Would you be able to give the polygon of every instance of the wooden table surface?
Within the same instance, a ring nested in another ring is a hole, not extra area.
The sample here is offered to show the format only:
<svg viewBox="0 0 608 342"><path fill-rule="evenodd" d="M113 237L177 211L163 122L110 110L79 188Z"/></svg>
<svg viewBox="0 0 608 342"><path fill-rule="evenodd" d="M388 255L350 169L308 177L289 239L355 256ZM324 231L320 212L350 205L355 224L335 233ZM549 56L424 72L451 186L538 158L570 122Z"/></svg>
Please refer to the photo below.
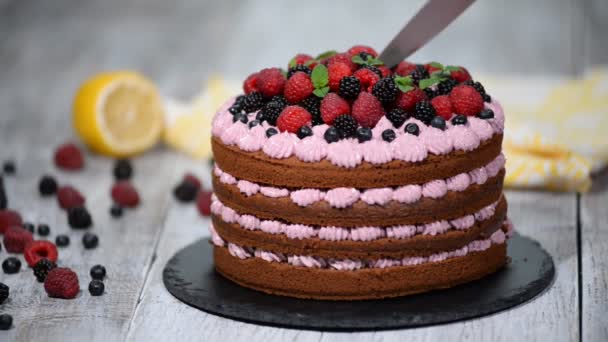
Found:
<svg viewBox="0 0 608 342"><path fill-rule="evenodd" d="M60 264L76 269L83 290L75 300L49 299L26 266L17 276L0 273L0 280L11 287L11 298L0 307L0 312L14 316L14 328L0 332L0 341L220 341L432 341L436 340L501 341L608 341L608 282L606 256L608 252L608 176L597 177L593 190L589 194L507 191L512 219L518 232L537 239L554 258L558 273L553 287L531 302L499 314L460 323L415 329L360 333L333 333L273 328L237 322L201 312L177 301L165 289L161 280L163 265L180 248L207 234L208 219L200 217L193 206L175 203L169 191L185 171L197 172L210 187L209 166L160 147L134 160L134 182L142 194L143 204L117 221L109 216L112 160L88 154L86 171L72 174L55 169L50 158L55 145L75 138L69 119L71 98L78 84L91 73L109 69L135 68L149 75L167 95L187 96L197 91L205 78L218 72L239 78L263 66L283 63L296 52L349 46L358 41L383 46L420 3L394 4L399 10L387 11L388 3L361 1L355 6L345 2L318 2L312 5L280 2L194 1L22 1L0 0L0 160L15 160L19 172L14 176L4 176L11 207L19 210L28 221L49 223L53 237L64 232L72 238L71 246L60 251ZM499 1L478 3L455 25L418 54L419 59L449 59L479 70L573 74L585 64L607 58L606 46L591 43L606 32L606 6L601 1L547 0L511 6ZM63 184L71 184L84 191L95 221L93 231L100 236L99 248L85 251L80 240L83 232L70 230L54 199L40 199L36 184L43 173L53 173ZM108 269L105 295L91 298L86 289L89 268L100 262ZM519 60L505 58L506 51L496 41L519 49ZM462 34L474 32L474 39L462 39ZM567 37L563 40L546 39L550 36Z"/></svg>

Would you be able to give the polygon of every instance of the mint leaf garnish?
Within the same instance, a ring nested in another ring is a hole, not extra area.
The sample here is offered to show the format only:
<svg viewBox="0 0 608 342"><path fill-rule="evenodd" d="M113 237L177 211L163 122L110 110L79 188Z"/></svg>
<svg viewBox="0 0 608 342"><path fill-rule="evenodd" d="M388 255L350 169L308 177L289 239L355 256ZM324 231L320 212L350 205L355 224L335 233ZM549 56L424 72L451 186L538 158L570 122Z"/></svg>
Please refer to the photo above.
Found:
<svg viewBox="0 0 608 342"><path fill-rule="evenodd" d="M413 89L414 88L414 84L413 79L409 76L404 76L406 77L400 76L396 76L394 79L395 83L400 91L404 92L405 93Z"/></svg>
<svg viewBox="0 0 608 342"><path fill-rule="evenodd" d="M384 63L380 60L374 57L369 56L364 60L360 55L356 55L351 57L352 62L359 65L375 66L384 65Z"/></svg>
<svg viewBox="0 0 608 342"><path fill-rule="evenodd" d="M306 66L309 66L313 64L314 63L319 62L315 59L312 59L307 61L303 64Z"/></svg>
<svg viewBox="0 0 608 342"><path fill-rule="evenodd" d="M366 65L366 61L359 55L355 55L354 57L353 55L351 59L353 63L360 65Z"/></svg>
<svg viewBox="0 0 608 342"><path fill-rule="evenodd" d="M436 62L432 62L430 63L429 64L429 65L435 68L442 69L444 69L444 66L440 63Z"/></svg>
<svg viewBox="0 0 608 342"><path fill-rule="evenodd" d="M328 93L329 89L328 85L329 81L328 71L326 65L318 64L313 70L311 74L311 80L315 89L313 91L314 94L319 97L324 97Z"/></svg>
<svg viewBox="0 0 608 342"><path fill-rule="evenodd" d="M456 66L446 66L443 70L449 73L449 72L456 71L460 71L461 69L460 67Z"/></svg>
<svg viewBox="0 0 608 342"><path fill-rule="evenodd" d="M329 50L329 51L324 52L318 55L315 59L316 60L321 61L319 60L325 59L329 57L333 56L337 54L337 51L333 50Z"/></svg>
<svg viewBox="0 0 608 342"><path fill-rule="evenodd" d="M443 79L442 77L436 76L431 76L430 78L424 79L419 81L419 85L420 89L424 90L425 89L442 81Z"/></svg>
<svg viewBox="0 0 608 342"><path fill-rule="evenodd" d="M327 95L327 94L329 91L329 86L326 86L322 88L318 88L313 90L313 94L317 96L318 97L322 98Z"/></svg>
<svg viewBox="0 0 608 342"><path fill-rule="evenodd" d="M296 57L293 57L289 62L288 64L289 68L292 68L296 66L297 65L296 61Z"/></svg>

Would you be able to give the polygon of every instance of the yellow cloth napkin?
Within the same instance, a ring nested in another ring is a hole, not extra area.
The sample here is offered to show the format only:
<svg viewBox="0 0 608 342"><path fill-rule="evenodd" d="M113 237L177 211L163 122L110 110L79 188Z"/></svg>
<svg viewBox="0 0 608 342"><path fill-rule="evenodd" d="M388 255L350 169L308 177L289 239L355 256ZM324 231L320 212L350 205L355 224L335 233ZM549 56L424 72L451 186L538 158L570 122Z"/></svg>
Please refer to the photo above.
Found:
<svg viewBox="0 0 608 342"><path fill-rule="evenodd" d="M507 172L504 184L509 187L538 188L557 191L587 191L591 183L591 173L604 167L608 161L608 78L608 69L597 69L588 73L581 79L575 80L542 77L524 78L484 77L479 78L490 94L501 102L506 112L506 126L504 142L504 149L507 159ZM173 99L167 99L167 117L164 139L167 144L196 158L207 158L211 157L210 138L210 128L213 115L224 101L241 92L241 83L213 77L206 85L201 93L188 103L183 103Z"/></svg>

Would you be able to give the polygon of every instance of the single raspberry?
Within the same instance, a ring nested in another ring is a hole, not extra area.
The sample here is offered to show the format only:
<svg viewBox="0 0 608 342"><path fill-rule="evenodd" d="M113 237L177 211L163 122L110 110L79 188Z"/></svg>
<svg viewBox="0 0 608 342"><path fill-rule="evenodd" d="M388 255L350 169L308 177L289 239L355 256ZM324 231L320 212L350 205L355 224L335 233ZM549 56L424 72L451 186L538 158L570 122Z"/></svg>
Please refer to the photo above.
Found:
<svg viewBox="0 0 608 342"><path fill-rule="evenodd" d="M385 114L384 110L380 101L376 97L369 93L365 92L361 92L358 97L354 102L352 108L352 115L362 127L373 128L377 123Z"/></svg>
<svg viewBox="0 0 608 342"><path fill-rule="evenodd" d="M357 69L357 65L353 62L352 61L352 57L350 54L346 53L339 53L333 56L332 56L327 59L326 64L328 67L333 64L336 63L343 63L347 65L350 69L352 73L353 72Z"/></svg>
<svg viewBox="0 0 608 342"><path fill-rule="evenodd" d="M401 76L407 76L416 69L416 64L411 63L406 61L403 61L399 63L395 69L395 73Z"/></svg>
<svg viewBox="0 0 608 342"><path fill-rule="evenodd" d="M257 75L255 84L258 90L266 97L271 97L282 93L285 85L285 78L283 74L279 68L267 68L261 70Z"/></svg>
<svg viewBox="0 0 608 342"><path fill-rule="evenodd" d="M391 70L387 67L383 65L379 66L376 67L381 71L382 77L387 77L391 75L392 74Z"/></svg>
<svg viewBox="0 0 608 342"><path fill-rule="evenodd" d="M320 110L323 121L327 124L332 125L336 117L343 114L348 114L350 111L350 107L347 101L342 98L338 95L334 93L330 93L325 96L321 102Z"/></svg>
<svg viewBox="0 0 608 342"><path fill-rule="evenodd" d="M412 112L416 104L417 103L426 99L427 97L424 91L417 87L414 88L406 92L399 92L396 102L396 106L408 112Z"/></svg>
<svg viewBox="0 0 608 342"><path fill-rule="evenodd" d="M4 234L9 227L16 226L20 226L23 222L21 217L19 213L13 210L5 209L7 210L0 210L0 234Z"/></svg>
<svg viewBox="0 0 608 342"><path fill-rule="evenodd" d="M190 173L186 173L183 178L183 181L188 182L192 184L198 189L202 188L202 184L200 180L194 174Z"/></svg>
<svg viewBox="0 0 608 342"><path fill-rule="evenodd" d="M211 198L212 192L206 191L200 191L197 196L196 202L199 213L204 216L210 216L211 212L210 206L211 204Z"/></svg>
<svg viewBox="0 0 608 342"><path fill-rule="evenodd" d="M53 269L57 267L56 263L45 258L41 258L33 267L33 271L35 276L39 282L44 282L49 272Z"/></svg>
<svg viewBox="0 0 608 342"><path fill-rule="evenodd" d="M33 241L32 233L25 229L21 227L17 226L13 226L7 230L4 234L4 238L3 240L6 250L11 253L20 253L24 251L25 246Z"/></svg>
<svg viewBox="0 0 608 342"><path fill-rule="evenodd" d="M289 79L297 72L303 72L307 74L308 75L310 75L312 71L309 67L304 65L299 64L295 66L288 69L287 75L287 79Z"/></svg>
<svg viewBox="0 0 608 342"><path fill-rule="evenodd" d="M427 70L429 74L432 74L434 72L442 70L442 69L431 65L430 63L424 65L425 69Z"/></svg>
<svg viewBox="0 0 608 342"><path fill-rule="evenodd" d="M369 68L362 68L358 70L352 75L354 76L359 79L359 80L361 84L361 89L370 91L374 84L379 81L381 77L375 72L373 71Z"/></svg>
<svg viewBox="0 0 608 342"><path fill-rule="evenodd" d="M443 118L443 119L448 120L451 118L453 111L452 104L449 97L446 95L442 95L436 97L431 100L431 104L435 110L436 114Z"/></svg>
<svg viewBox="0 0 608 342"><path fill-rule="evenodd" d="M258 73L253 73L247 77L243 84L243 89L245 94L248 94L252 92L258 91L256 84Z"/></svg>
<svg viewBox="0 0 608 342"><path fill-rule="evenodd" d="M295 105L293 106L289 106L284 109L277 120L277 127L281 132L285 132L296 133L302 126L311 124L312 117L310 113L306 110L299 106Z"/></svg>
<svg viewBox="0 0 608 342"><path fill-rule="evenodd" d="M462 83L465 85L469 85L476 89L482 96L487 93L486 92L484 86L479 82L471 80L468 80Z"/></svg>
<svg viewBox="0 0 608 342"><path fill-rule="evenodd" d="M471 86L465 85L460 85L455 87L450 93L449 97L452 103L453 108L456 113L465 115L469 116L473 116L479 113L483 108L483 104L484 102L482 97L477 90Z"/></svg>
<svg viewBox="0 0 608 342"><path fill-rule="evenodd" d="M38 240L30 243L25 246L24 253L24 257L29 266L32 267L39 261L44 258L56 263L58 255L56 246L51 242L44 240Z"/></svg>
<svg viewBox="0 0 608 342"><path fill-rule="evenodd" d="M329 86L332 91L337 92L339 89L340 84L340 80L345 77L352 75L352 71L348 65L344 63L337 62L331 64L328 66L329 82Z"/></svg>
<svg viewBox="0 0 608 342"><path fill-rule="evenodd" d="M358 125L357 121L352 116L347 114L344 114L337 117L334 121L334 127L339 131L341 138L350 137L354 136L356 132Z"/></svg>
<svg viewBox="0 0 608 342"><path fill-rule="evenodd" d="M313 57L307 54L303 54L301 53L292 58L292 62L296 65L303 65L310 60L314 59L313 58Z"/></svg>
<svg viewBox="0 0 608 342"><path fill-rule="evenodd" d="M70 143L66 143L58 147L55 152L54 159L55 164L60 168L67 170L81 170L84 166L84 159L81 150L74 144Z"/></svg>
<svg viewBox="0 0 608 342"><path fill-rule="evenodd" d="M297 103L305 99L311 95L314 89L310 76L303 72L299 71L287 80L284 90L284 95L287 100L291 103Z"/></svg>
<svg viewBox="0 0 608 342"><path fill-rule="evenodd" d="M458 67L461 69L459 70L450 72L450 76L459 83L465 82L466 81L471 80L471 77L467 69L463 67Z"/></svg>
<svg viewBox="0 0 608 342"><path fill-rule="evenodd" d="M125 207L132 208L138 206L140 200L138 192L135 188L130 182L126 181L119 181L112 186L111 193L112 199L117 203Z"/></svg>
<svg viewBox="0 0 608 342"><path fill-rule="evenodd" d="M57 194L58 203L62 209L67 209L78 206L81 206L85 204L85 198L78 190L73 187L68 185L69 186L63 186L59 187Z"/></svg>
<svg viewBox="0 0 608 342"><path fill-rule="evenodd" d="M358 53L365 52L373 56L373 57L377 57L378 53L372 48L368 46L362 45L355 45L348 50L348 55L349 53L352 57L353 56L360 54Z"/></svg>
<svg viewBox="0 0 608 342"><path fill-rule="evenodd" d="M75 298L80 290L78 277L75 272L68 268L63 268L54 268L48 273L44 282L44 286L45 290L50 297L69 299Z"/></svg>

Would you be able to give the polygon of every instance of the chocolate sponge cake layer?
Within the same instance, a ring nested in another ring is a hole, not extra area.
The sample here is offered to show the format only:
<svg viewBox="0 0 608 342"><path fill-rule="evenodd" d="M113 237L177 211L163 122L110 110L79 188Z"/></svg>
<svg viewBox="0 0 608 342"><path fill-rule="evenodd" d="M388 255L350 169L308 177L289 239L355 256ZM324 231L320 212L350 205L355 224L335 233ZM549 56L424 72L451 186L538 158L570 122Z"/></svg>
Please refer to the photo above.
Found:
<svg viewBox="0 0 608 342"><path fill-rule="evenodd" d="M371 268L349 271L301 267L286 263L268 262L259 258L240 259L232 256L225 247L214 247L214 255L216 270L225 277L243 286L270 294L309 299L332 300L353 300L376 299L401 296L451 287L481 278L498 270L506 264L506 243L493 245L484 251L472 252L460 257L456 257L437 262L431 262L418 265L398 266L386 268Z"/></svg>
<svg viewBox="0 0 608 342"><path fill-rule="evenodd" d="M415 256L428 256L442 251L459 249L474 240L488 238L493 233L502 227L506 218L507 206L506 201L503 197L498 204L493 216L485 220L476 222L472 227L462 230L453 229L437 235L427 235L419 234L405 239L383 238L367 241L359 241L349 240L333 241L325 240L315 237L302 239L290 238L283 234L272 234L257 230L248 230L235 223L226 223L219 217L213 214L213 224L216 231L224 240L243 246L248 246L264 250L292 255L309 255L326 258L375 260L385 258L398 259Z"/></svg>
<svg viewBox="0 0 608 342"><path fill-rule="evenodd" d="M214 191L220 201L240 214L249 214L261 219L279 219L285 222L323 226L355 227L368 226L384 226L427 223L445 219L452 219L472 214L501 199L504 169L496 176L488 179L485 183L480 185L474 184L461 192L450 191L444 196L438 199L428 198L422 198L417 202L409 204L392 201L383 206L377 205L370 205L360 200L348 208L334 208L324 201L317 202L305 207L298 206L289 197L273 198L258 194L247 196L241 193L236 186L220 183L215 176L213 180Z"/></svg>
<svg viewBox="0 0 608 342"><path fill-rule="evenodd" d="M410 184L422 184L437 179L445 179L486 165L496 158L501 152L502 134L497 134L472 151L454 151L445 155L430 155L423 161L414 163L395 160L383 164L375 165L364 161L359 165L353 168L345 168L336 166L325 160L315 163L302 162L295 157L280 159L271 158L260 151L256 152L246 152L235 146L228 146L224 144L216 137L212 138L212 145L215 161L222 170L237 178L276 187L297 188L320 188L353 187L359 189L400 186Z"/></svg>

